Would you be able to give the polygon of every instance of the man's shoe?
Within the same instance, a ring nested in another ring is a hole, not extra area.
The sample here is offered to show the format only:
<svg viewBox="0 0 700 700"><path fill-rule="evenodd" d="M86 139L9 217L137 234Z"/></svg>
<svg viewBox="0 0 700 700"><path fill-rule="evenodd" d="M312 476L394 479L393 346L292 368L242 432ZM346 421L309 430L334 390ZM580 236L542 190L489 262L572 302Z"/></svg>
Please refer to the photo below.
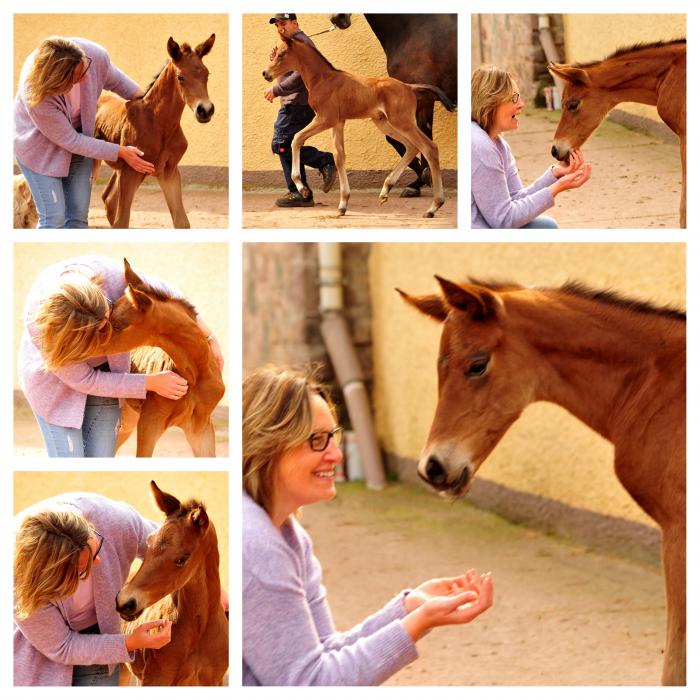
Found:
<svg viewBox="0 0 700 700"><path fill-rule="evenodd" d="M281 207L310 207L314 206L314 201L312 197L307 200L303 199L299 193L288 192L286 195L276 200L276 206Z"/></svg>
<svg viewBox="0 0 700 700"><path fill-rule="evenodd" d="M336 180L337 174L337 169L334 163L331 163L324 166L319 170L323 178L322 192L326 193L329 192L333 186Z"/></svg>

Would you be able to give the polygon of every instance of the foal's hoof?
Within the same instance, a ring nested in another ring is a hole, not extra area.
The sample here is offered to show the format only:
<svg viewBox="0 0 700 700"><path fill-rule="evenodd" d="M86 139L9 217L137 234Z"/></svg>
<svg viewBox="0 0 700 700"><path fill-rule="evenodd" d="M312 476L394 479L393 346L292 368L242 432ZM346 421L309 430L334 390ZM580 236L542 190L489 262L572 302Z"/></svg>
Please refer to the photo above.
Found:
<svg viewBox="0 0 700 700"><path fill-rule="evenodd" d="M380 204L380 205L385 204L388 200L388 196L384 196L380 195L378 200Z"/></svg>
<svg viewBox="0 0 700 700"><path fill-rule="evenodd" d="M428 211L427 211L423 214L423 218L434 218L434 212Z"/></svg>
<svg viewBox="0 0 700 700"><path fill-rule="evenodd" d="M342 208L338 210L338 216L344 216L346 212L346 209Z"/></svg>
<svg viewBox="0 0 700 700"><path fill-rule="evenodd" d="M403 198L415 198L421 196L420 190L412 187L407 187L402 190L400 197Z"/></svg>

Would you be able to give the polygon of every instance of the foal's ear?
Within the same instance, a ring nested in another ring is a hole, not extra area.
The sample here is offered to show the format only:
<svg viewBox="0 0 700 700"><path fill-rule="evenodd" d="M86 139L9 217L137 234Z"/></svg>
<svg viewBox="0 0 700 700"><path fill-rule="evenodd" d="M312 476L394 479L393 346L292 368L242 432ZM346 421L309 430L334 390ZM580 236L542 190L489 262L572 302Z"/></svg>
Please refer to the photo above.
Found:
<svg viewBox="0 0 700 700"><path fill-rule="evenodd" d="M441 297L436 295L412 296L397 288L395 288L405 302L417 309L422 313L429 316L434 319L442 322L446 319L448 311Z"/></svg>
<svg viewBox="0 0 700 700"><path fill-rule="evenodd" d="M590 85L590 79L586 70L576 66L564 64L558 64L550 63L547 68L552 75L560 78L566 82L573 84L585 85L586 86Z"/></svg>
<svg viewBox="0 0 700 700"><path fill-rule="evenodd" d="M209 520L207 512L202 508L195 508L189 515L190 520L192 524L196 527L202 532L206 531L209 524Z"/></svg>
<svg viewBox="0 0 700 700"><path fill-rule="evenodd" d="M180 508L180 501L175 497L167 493L160 490L155 481L151 480L150 485L152 494L159 509L167 516L176 511Z"/></svg>
<svg viewBox="0 0 700 700"><path fill-rule="evenodd" d="M143 281L135 272L126 258L123 259L124 265L124 271L125 279L128 285L137 287L143 285Z"/></svg>
<svg viewBox="0 0 700 700"><path fill-rule="evenodd" d="M135 308L139 311L144 312L151 308L153 303L151 299L147 294L136 287L129 285L126 290L126 296Z"/></svg>
<svg viewBox="0 0 700 700"><path fill-rule="evenodd" d="M215 40L216 36L214 33L206 40L195 47L195 53L201 58L207 55L211 50Z"/></svg>
<svg viewBox="0 0 700 700"><path fill-rule="evenodd" d="M500 303L496 296L490 291L485 288L474 285L459 285L435 275L443 293L445 301L451 307L468 314L474 321L486 320L495 316Z"/></svg>
<svg viewBox="0 0 700 700"><path fill-rule="evenodd" d="M180 47L178 43L170 36L167 43L167 50L169 55L173 61L177 61L181 55Z"/></svg>

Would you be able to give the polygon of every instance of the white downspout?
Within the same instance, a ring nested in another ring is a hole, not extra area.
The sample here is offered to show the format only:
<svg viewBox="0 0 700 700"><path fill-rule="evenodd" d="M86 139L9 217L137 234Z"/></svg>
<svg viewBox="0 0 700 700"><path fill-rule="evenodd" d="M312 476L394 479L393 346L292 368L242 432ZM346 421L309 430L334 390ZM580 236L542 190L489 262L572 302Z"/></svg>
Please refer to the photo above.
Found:
<svg viewBox="0 0 700 700"><path fill-rule="evenodd" d="M560 60L554 39L551 31L549 15L541 13L538 17L538 28L539 38L548 63L559 63ZM553 76L555 84L556 92L555 109L561 108L561 98L564 86L563 81L558 76Z"/></svg>
<svg viewBox="0 0 700 700"><path fill-rule="evenodd" d="M343 311L341 243L318 243L319 285L319 308L321 315L321 333L344 397L353 429L356 435L367 486L372 489L382 489L386 484L382 460L374 427L369 399L364 382L361 368Z"/></svg>

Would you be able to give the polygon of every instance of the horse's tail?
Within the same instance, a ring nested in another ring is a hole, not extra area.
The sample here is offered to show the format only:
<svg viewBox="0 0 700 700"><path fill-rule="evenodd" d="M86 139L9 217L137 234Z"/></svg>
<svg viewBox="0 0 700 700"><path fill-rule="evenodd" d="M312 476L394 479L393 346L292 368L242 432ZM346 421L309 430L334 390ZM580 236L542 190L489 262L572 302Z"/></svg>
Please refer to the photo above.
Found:
<svg viewBox="0 0 700 700"><path fill-rule="evenodd" d="M444 91L436 86L428 84L410 84L411 89L415 92L431 92L444 106L450 112L455 111L457 107L456 103L451 100Z"/></svg>

